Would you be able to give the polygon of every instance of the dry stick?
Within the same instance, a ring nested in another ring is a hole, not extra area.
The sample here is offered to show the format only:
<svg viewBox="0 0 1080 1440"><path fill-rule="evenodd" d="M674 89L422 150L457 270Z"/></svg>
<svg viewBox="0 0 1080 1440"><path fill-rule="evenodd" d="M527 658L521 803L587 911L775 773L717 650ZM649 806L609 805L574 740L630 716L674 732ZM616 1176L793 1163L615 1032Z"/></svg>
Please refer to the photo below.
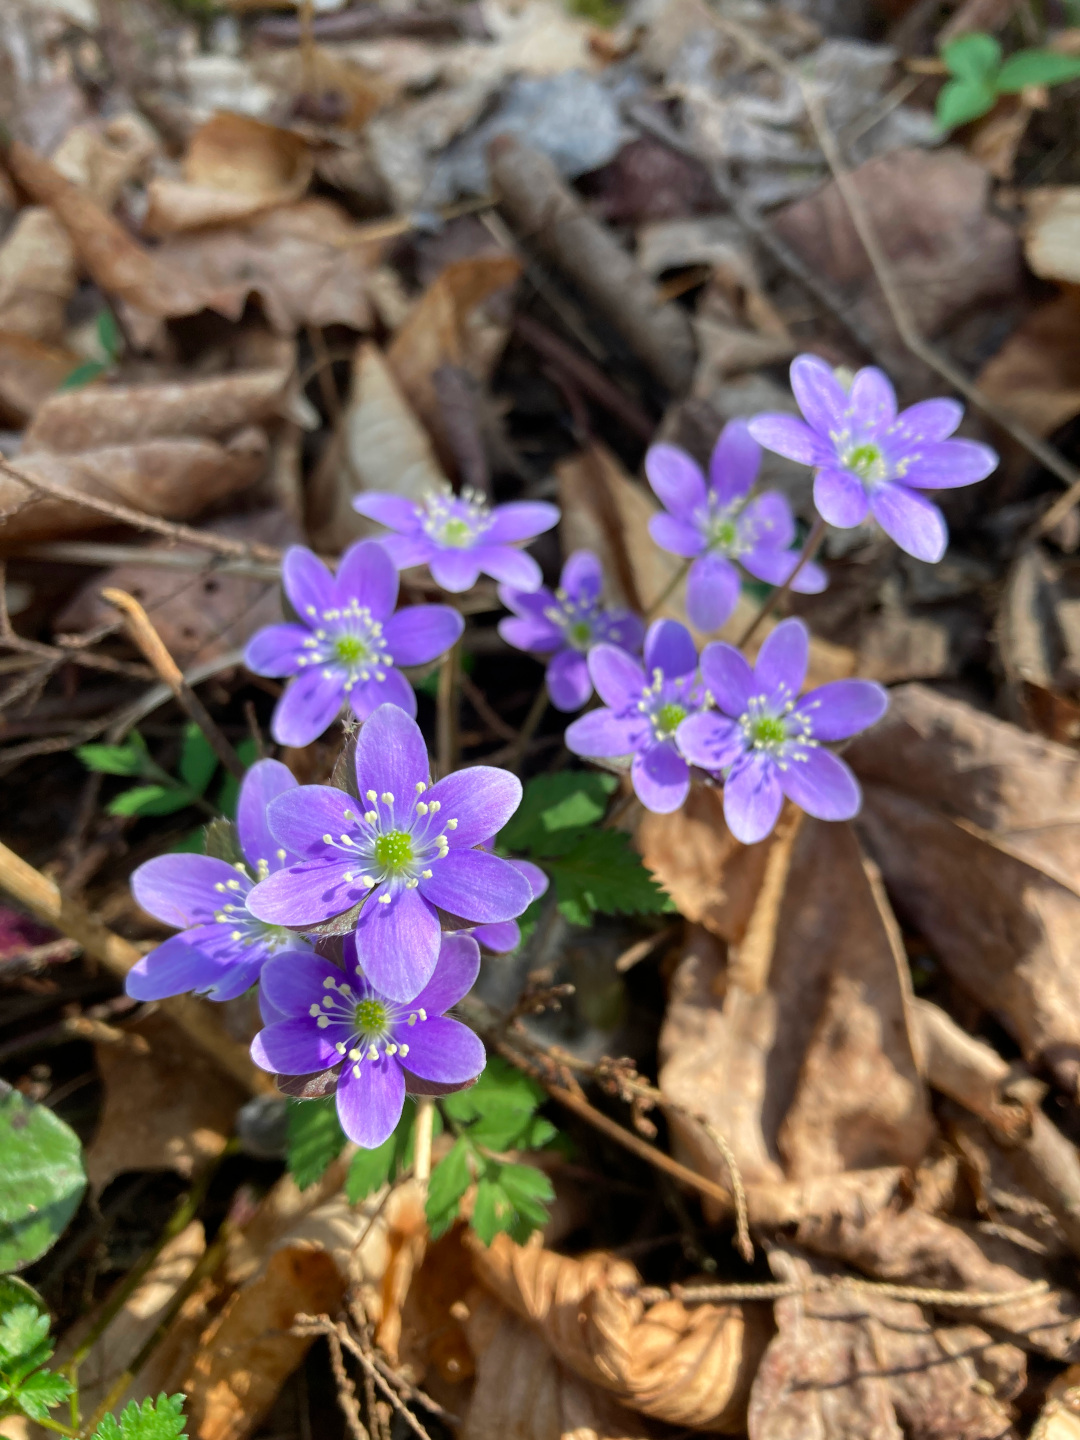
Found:
<svg viewBox="0 0 1080 1440"><path fill-rule="evenodd" d="M582 389L646 443L652 439L656 426L633 403L594 363L581 356L569 345L539 321L526 313L515 316L513 330L540 355L565 371Z"/></svg>
<svg viewBox="0 0 1080 1440"><path fill-rule="evenodd" d="M431 1440L429 1434L403 1402L397 1393L382 1375L372 1359L354 1339L344 1324L335 1325L328 1315L313 1316L300 1314L296 1316L293 1333L337 1334L342 1344L358 1361L374 1383L383 1393L420 1440Z"/></svg>
<svg viewBox="0 0 1080 1440"><path fill-rule="evenodd" d="M660 593L650 604L642 617L647 621L653 618L661 608L673 594L687 574L690 567L690 561L684 560L677 568L668 583Z"/></svg>
<svg viewBox="0 0 1080 1440"><path fill-rule="evenodd" d="M739 1168L732 1149L722 1134L700 1114L694 1114L693 1118L700 1124L722 1155L730 1177L734 1202L736 1226L735 1244L743 1258L748 1264L753 1262L755 1254L749 1231L746 1194Z"/></svg>
<svg viewBox="0 0 1080 1440"><path fill-rule="evenodd" d="M658 1287L644 1287L636 1292L647 1305L673 1298L686 1303L719 1303L783 1298L791 1295L828 1292L837 1289L847 1289L884 1298L939 1307L976 1308L1017 1304L1046 1294L1051 1289L1046 1281L1034 1282L1020 1289L1000 1292L962 1292L865 1280L854 1276L814 1277L807 1283L775 1282L694 1286L673 1285L669 1290Z"/></svg>
<svg viewBox="0 0 1080 1440"><path fill-rule="evenodd" d="M478 715L499 738L511 743L517 742L518 732L495 712L480 689L475 684L464 670L460 671L458 679L463 693Z"/></svg>
<svg viewBox="0 0 1080 1440"><path fill-rule="evenodd" d="M529 711L503 763L505 768L516 775L523 761L529 745L547 711L549 700L546 682L542 682Z"/></svg>
<svg viewBox="0 0 1080 1440"><path fill-rule="evenodd" d="M360 1414L360 1407L354 1383L345 1368L340 1337L335 1330L327 1334L332 1366L339 1404L351 1432L355 1440L370 1440L369 1432L363 1424Z"/></svg>
<svg viewBox="0 0 1080 1440"><path fill-rule="evenodd" d="M816 516L797 563L788 578L769 595L736 644L739 649L747 645L765 620L791 591L794 582L802 568L812 560L823 542L826 532L826 523L820 516Z"/></svg>
<svg viewBox="0 0 1080 1440"><path fill-rule="evenodd" d="M186 680L139 601L125 591L106 587L101 593L104 599L124 613L132 640L145 656L162 682L169 686L179 704L201 731L216 756L234 778L242 781L247 771L235 751Z"/></svg>

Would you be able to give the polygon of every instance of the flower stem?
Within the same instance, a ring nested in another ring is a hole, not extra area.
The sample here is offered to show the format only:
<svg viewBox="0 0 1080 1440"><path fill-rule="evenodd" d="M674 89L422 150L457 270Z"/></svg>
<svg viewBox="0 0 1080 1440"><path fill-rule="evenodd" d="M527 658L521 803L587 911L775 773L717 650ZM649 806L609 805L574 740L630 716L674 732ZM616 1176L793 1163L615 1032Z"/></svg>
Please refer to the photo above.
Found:
<svg viewBox="0 0 1080 1440"><path fill-rule="evenodd" d="M440 777L448 776L455 767L457 759L460 649L459 641L444 656L440 667L437 697L436 750Z"/></svg>
<svg viewBox="0 0 1080 1440"><path fill-rule="evenodd" d="M785 582L773 590L737 642L737 648L741 649L748 644L767 617L772 613L791 590L794 581L804 567L815 556L823 541L826 531L826 522L820 517L816 517L805 542L797 563Z"/></svg>
<svg viewBox="0 0 1080 1440"><path fill-rule="evenodd" d="M541 685L511 750L505 761L505 768L515 775L520 767L529 744L540 724L548 708L549 696L545 681Z"/></svg>
<svg viewBox="0 0 1080 1440"><path fill-rule="evenodd" d="M652 619L671 596L685 577L690 567L690 561L684 559L660 594L653 600L646 610L643 618L647 621Z"/></svg>
<svg viewBox="0 0 1080 1440"><path fill-rule="evenodd" d="M421 1186L426 1188L431 1170L431 1156L433 1132L434 1102L431 1097L422 1097L418 1102L414 1133L414 1162L413 1169L414 1177Z"/></svg>

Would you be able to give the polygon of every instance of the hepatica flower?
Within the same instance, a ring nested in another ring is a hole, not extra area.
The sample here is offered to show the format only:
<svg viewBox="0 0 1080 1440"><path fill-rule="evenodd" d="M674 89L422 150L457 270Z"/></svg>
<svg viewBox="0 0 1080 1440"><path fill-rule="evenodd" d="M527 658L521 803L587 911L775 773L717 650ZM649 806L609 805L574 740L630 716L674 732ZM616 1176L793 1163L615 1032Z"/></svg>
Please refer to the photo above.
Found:
<svg viewBox="0 0 1080 1440"><path fill-rule="evenodd" d="M281 796L269 808L267 822L277 841L299 859L257 885L249 901L255 915L273 924L306 928L362 905L355 925L358 959L373 985L383 994L402 1002L415 996L430 978L437 962L441 935L439 909L470 923L488 924L513 919L526 909L533 895L528 880L505 859L474 847L495 835L517 809L523 791L518 779L505 770L482 766L460 770L432 785L426 747L416 722L397 706L384 705L374 712L359 732L355 756L356 796L330 786L302 786Z"/></svg>
<svg viewBox="0 0 1080 1440"><path fill-rule="evenodd" d="M479 970L480 956L475 940L462 934L443 935L436 968L426 986L405 1003L385 994L360 970L353 936L344 940L344 969L314 954L301 961L271 960L264 969L260 987L276 1020L258 1033L251 1047L255 1062L268 1071L295 1076L340 1066L335 1103L344 1132L359 1145L373 1149L387 1139L399 1122L407 1090L430 1091L433 1084L442 1093L470 1084L485 1067L485 1048L471 1029L443 1013L470 991Z"/></svg>
<svg viewBox="0 0 1080 1440"><path fill-rule="evenodd" d="M479 493L468 489L455 496L448 488L430 493L420 504L387 492L365 492L354 497L354 508L362 515L375 520L397 533L380 538L399 570L426 563L434 579L445 591L460 592L469 589L482 573L520 590L535 591L543 578L535 560L516 547L553 527L559 519L559 508L544 502L513 502L492 507Z"/></svg>
<svg viewBox="0 0 1080 1440"><path fill-rule="evenodd" d="M626 609L606 609L601 602L603 575L599 559L590 550L575 551L564 564L557 591L544 588L530 592L501 586L500 599L515 615L499 622L499 634L518 649L549 655L545 681L554 707L565 712L577 711L591 698L593 687L585 657L593 644L610 643L632 653L640 652L645 627L636 615Z"/></svg>
<svg viewBox="0 0 1080 1440"><path fill-rule="evenodd" d="M666 513L655 515L648 524L651 537L662 549L692 560L687 579L687 612L692 624L705 633L720 628L735 611L742 581L735 561L753 577L774 586L786 582L800 557L793 548L795 525L785 497L771 490L749 498L760 467L761 448L743 419L735 419L726 424L712 452L707 479L691 456L668 443L652 446L645 457L646 474ZM810 561L799 570L791 588L806 594L824 590L827 580L821 568Z"/></svg>
<svg viewBox="0 0 1080 1440"><path fill-rule="evenodd" d="M567 728L565 739L569 749L584 757L632 757L631 774L636 795L648 809L665 814L681 807L689 787L689 769L676 737L681 725L707 702L699 676L697 651L687 628L672 620L657 620L649 627L644 646L644 666L623 650L609 644L596 645L588 656L589 671L596 689L607 707L586 713Z"/></svg>
<svg viewBox="0 0 1080 1440"><path fill-rule="evenodd" d="M964 408L949 398L922 401L899 413L893 387L883 372L871 366L857 372L848 391L825 361L809 354L796 357L791 366L791 386L806 421L782 414L760 414L750 422L750 432L765 447L815 468L814 503L823 520L842 529L857 526L870 514L903 550L924 561L937 562L946 551L948 532L941 512L921 491L961 487L982 480L995 469L999 457L987 445L949 438L960 423Z"/></svg>
<svg viewBox="0 0 1080 1440"><path fill-rule="evenodd" d="M126 989L137 1000L154 1000L190 991L206 993L212 999L222 1001L241 995L256 982L266 961L277 954L292 964L311 952L300 936L255 917L246 902L257 880L267 877L296 858L271 835L266 823L267 806L276 798L299 787L289 770L277 761L262 760L250 768L241 785L237 813L238 838L246 863L233 865L208 855L170 854L147 861L134 872L131 883L136 900L153 916L183 931L141 958L127 975Z"/></svg>
<svg viewBox="0 0 1080 1440"><path fill-rule="evenodd" d="M724 811L727 824L737 839L748 844L761 840L773 829L785 795L810 815L826 820L845 820L857 814L861 801L860 787L848 767L823 744L848 738L878 721L889 704L885 690L873 681L843 680L829 683L799 697L809 661L809 632L800 620L790 619L780 623L764 643L753 670L740 652L721 641L707 646L701 656L702 676L719 710L688 717L679 728L678 741L687 760L724 778Z"/></svg>
<svg viewBox="0 0 1080 1440"><path fill-rule="evenodd" d="M343 554L335 577L309 549L294 545L285 554L282 586L299 620L259 630L248 643L244 662L257 674L272 677L294 676L274 711L271 726L273 737L283 745L304 745L321 735L347 703L358 719L364 720L382 703L392 703L415 716L416 696L397 666L425 664L448 650L461 635L464 623L458 611L443 605L409 606L395 613L399 580L394 563L380 543L372 540L357 542Z"/></svg>

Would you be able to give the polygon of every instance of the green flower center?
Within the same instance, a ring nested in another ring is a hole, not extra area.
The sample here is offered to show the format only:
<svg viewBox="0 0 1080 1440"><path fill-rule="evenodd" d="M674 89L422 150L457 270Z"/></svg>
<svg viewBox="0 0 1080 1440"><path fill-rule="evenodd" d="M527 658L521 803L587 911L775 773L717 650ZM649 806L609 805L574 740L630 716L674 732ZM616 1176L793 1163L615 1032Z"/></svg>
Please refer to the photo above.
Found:
<svg viewBox="0 0 1080 1440"><path fill-rule="evenodd" d="M569 640L575 647L583 649L587 646L591 638L591 625L587 622L581 621L570 625L567 632Z"/></svg>
<svg viewBox="0 0 1080 1440"><path fill-rule="evenodd" d="M847 455L847 466L852 470L863 480L877 478L875 472L880 470L883 458L881 450L877 445L868 442L854 447Z"/></svg>
<svg viewBox="0 0 1080 1440"><path fill-rule="evenodd" d="M357 1004L355 1014L355 1022L359 1030L366 1035L378 1035L383 1033L386 1028L389 1018L387 1008L382 1002L372 998L367 998Z"/></svg>
<svg viewBox="0 0 1080 1440"><path fill-rule="evenodd" d="M446 522L443 528L442 540L446 545L459 548L468 545L472 537L471 526L463 519L453 519Z"/></svg>
<svg viewBox="0 0 1080 1440"><path fill-rule="evenodd" d="M763 714L752 721L749 728L749 735L752 742L755 746L766 747L778 746L787 739L787 729L783 719Z"/></svg>
<svg viewBox="0 0 1080 1440"><path fill-rule="evenodd" d="M712 542L714 546L723 550L729 550L735 545L737 537L737 528L734 520L724 519L715 524L712 530Z"/></svg>
<svg viewBox="0 0 1080 1440"><path fill-rule="evenodd" d="M400 831L390 831L379 836L374 845L374 852L377 862L391 873L398 872L413 861L414 857L412 838L409 833Z"/></svg>
<svg viewBox="0 0 1080 1440"><path fill-rule="evenodd" d="M334 652L338 660L350 667L368 658L368 647L364 640L355 636L345 635L335 639L333 643Z"/></svg>
<svg viewBox="0 0 1080 1440"><path fill-rule="evenodd" d="M667 702L658 709L655 716L655 721L659 732L663 734L669 734L675 731L688 714L686 708L676 702Z"/></svg>

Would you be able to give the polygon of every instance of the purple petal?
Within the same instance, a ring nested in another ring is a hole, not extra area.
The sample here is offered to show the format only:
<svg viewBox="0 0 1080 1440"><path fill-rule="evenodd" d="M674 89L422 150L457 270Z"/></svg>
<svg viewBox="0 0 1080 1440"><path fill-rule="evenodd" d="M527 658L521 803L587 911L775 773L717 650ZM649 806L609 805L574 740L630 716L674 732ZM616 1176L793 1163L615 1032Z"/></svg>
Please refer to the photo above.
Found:
<svg viewBox="0 0 1080 1440"><path fill-rule="evenodd" d="M850 406L860 430L868 427L876 436L896 419L897 407L895 391L887 376L877 367L865 367L857 372L851 385Z"/></svg>
<svg viewBox="0 0 1080 1440"><path fill-rule="evenodd" d="M866 518L869 510L869 502L862 484L856 476L847 471L836 468L821 468L815 476L813 494L815 507L825 521L840 528L850 528L859 524Z"/></svg>
<svg viewBox="0 0 1080 1440"><path fill-rule="evenodd" d="M318 1029L312 1017L302 1018L292 1018L264 1028L254 1039L251 1048L252 1057L257 1065L271 1072L297 1075L317 1071L338 1063L340 1058L334 1047L336 1041L349 1038L345 1027L332 1025L324 1029Z"/></svg>
<svg viewBox="0 0 1080 1440"><path fill-rule="evenodd" d="M668 678L678 677L691 673L698 667L698 657L696 647L688 629L679 622L669 619L660 619L653 622L647 631L644 648L644 666L646 674L650 677L657 668Z"/></svg>
<svg viewBox="0 0 1080 1440"><path fill-rule="evenodd" d="M282 565L283 588L296 613L304 620L315 619L333 604L333 579L327 567L306 547L293 545L287 550Z"/></svg>
<svg viewBox="0 0 1080 1440"><path fill-rule="evenodd" d="M532 617L513 617L502 619L498 624L498 632L508 643L523 651L543 654L558 649L563 643L563 632L549 621Z"/></svg>
<svg viewBox="0 0 1080 1440"><path fill-rule="evenodd" d="M875 518L886 533L905 551L918 559L932 563L939 561L945 553L948 542L948 533L942 513L934 504L918 493L897 484L888 484L880 487L872 494L871 507Z"/></svg>
<svg viewBox="0 0 1080 1440"><path fill-rule="evenodd" d="M311 953L302 963L297 963L295 956L274 956L264 964L260 980L260 990L275 1010L287 1017L306 1017L312 1004L321 1002L328 990L323 982L330 980L337 984L347 978L344 971L322 957Z"/></svg>
<svg viewBox="0 0 1080 1440"><path fill-rule="evenodd" d="M375 539L366 539L351 545L343 554L337 568L334 591L334 605L344 610L351 602L368 609L375 620L382 621L391 614L397 601L399 584L397 569L387 550Z"/></svg>
<svg viewBox="0 0 1080 1440"><path fill-rule="evenodd" d="M786 795L807 813L818 819L836 821L849 819L858 813L861 803L860 787L846 764L828 750L809 747L789 756L779 774L780 785Z"/></svg>
<svg viewBox="0 0 1080 1440"><path fill-rule="evenodd" d="M903 480L905 486L933 489L958 488L984 479L996 468L999 460L997 453L988 446L965 440L946 440L941 442L924 445L911 459Z"/></svg>
<svg viewBox="0 0 1080 1440"><path fill-rule="evenodd" d="M784 797L777 776L775 762L769 757L757 752L748 754L734 764L724 786L724 812L727 825L736 839L745 844L753 844L765 838L771 831L777 820Z"/></svg>
<svg viewBox="0 0 1080 1440"><path fill-rule="evenodd" d="M225 968L213 957L187 943L185 936L174 936L139 959L127 974L125 984L127 994L137 1000L148 1001L161 999L189 992L210 989L221 977Z"/></svg>
<svg viewBox="0 0 1080 1440"><path fill-rule="evenodd" d="M802 620L791 618L779 623L767 637L760 650L754 668L755 687L777 702L784 702L797 696L805 679L809 658L809 632Z"/></svg>
<svg viewBox="0 0 1080 1440"><path fill-rule="evenodd" d="M460 933L443 935L438 959L434 973L422 991L409 1002L412 1009L423 1009L431 1016L442 1015L472 990L480 969L480 954L476 939Z"/></svg>
<svg viewBox="0 0 1080 1440"><path fill-rule="evenodd" d="M478 944L497 954L505 954L515 950L520 943L521 937L520 927L515 920L487 925L472 926L471 934Z"/></svg>
<svg viewBox="0 0 1080 1440"><path fill-rule="evenodd" d="M283 857L277 855L280 845L270 832L267 820L267 808L271 802L287 792L297 788L298 782L286 766L275 760L260 760L250 768L241 784L237 808L237 827L240 844L245 857L257 873L259 860L265 861L270 871L278 869L295 857L287 854Z"/></svg>
<svg viewBox="0 0 1080 1440"><path fill-rule="evenodd" d="M532 592L519 591L510 586L500 585L498 589L499 599L504 606L518 615L534 621L543 620L547 611L557 607L557 602L551 590L543 586Z"/></svg>
<svg viewBox="0 0 1080 1440"><path fill-rule="evenodd" d="M489 923L513 919L522 914L533 898L530 883L505 859L481 850L457 849L432 862L432 878L420 880L420 893L431 903L460 918L479 923Z"/></svg>
<svg viewBox="0 0 1080 1440"><path fill-rule="evenodd" d="M791 546L795 538L795 525L787 499L780 492L766 491L750 502L738 517L737 530L740 538L757 546L783 550Z"/></svg>
<svg viewBox="0 0 1080 1440"><path fill-rule="evenodd" d="M336 1095L337 1112L342 1128L349 1139L364 1148L373 1149L384 1143L394 1131L401 1117L406 1094L404 1074L395 1057L380 1054L377 1060L364 1059L356 1066L348 1063L343 1067Z"/></svg>
<svg viewBox="0 0 1080 1440"><path fill-rule="evenodd" d="M752 418L748 423L749 433L765 448L805 465L816 465L822 463L824 447L822 441L804 421L782 413L763 413Z"/></svg>
<svg viewBox="0 0 1080 1440"><path fill-rule="evenodd" d="M356 748L355 771L360 795L374 789L380 795L387 790L411 808L420 783L427 783L430 777L430 763L425 742L417 723L401 709L394 705L385 705L374 712L361 729Z"/></svg>
<svg viewBox="0 0 1080 1440"><path fill-rule="evenodd" d="M360 492L352 500L353 507L357 512L386 526L392 530L408 533L419 528L421 519L418 507L411 501L401 496L387 492Z"/></svg>
<svg viewBox="0 0 1080 1440"><path fill-rule="evenodd" d="M458 770L438 781L423 798L429 803L437 803L440 807L438 816L452 849L470 847L496 834L519 808L523 792L520 780L510 772L496 767L479 765ZM453 828L448 828L451 820L457 821Z"/></svg>
<svg viewBox="0 0 1080 1440"><path fill-rule="evenodd" d="M725 642L713 642L704 648L701 658L702 675L715 703L727 714L737 718L746 712L750 698L756 691L757 687L751 667L740 651Z"/></svg>
<svg viewBox="0 0 1080 1440"><path fill-rule="evenodd" d="M502 546L517 541L530 540L551 529L558 523L561 513L558 507L547 502L517 501L496 506L492 513L492 521L484 536L485 543Z"/></svg>
<svg viewBox="0 0 1080 1440"><path fill-rule="evenodd" d="M659 513L650 517L648 524L649 534L655 544L666 551L688 559L701 554L707 543L695 525L686 520L674 517L666 513Z"/></svg>
<svg viewBox="0 0 1080 1440"><path fill-rule="evenodd" d="M350 909L366 893L360 884L345 880L346 873L357 869L356 862L343 858L326 863L308 861L276 872L256 886L248 897L248 909L258 918L270 924L301 927L316 924Z"/></svg>
<svg viewBox="0 0 1080 1440"><path fill-rule="evenodd" d="M689 768L672 741L662 741L635 755L632 767L632 779L635 792L647 809L656 813L672 813L683 804L689 789Z"/></svg>
<svg viewBox="0 0 1080 1440"><path fill-rule="evenodd" d="M404 1062L411 1073L422 1079L443 1083L462 1084L475 1078L484 1068L486 1061L484 1046L477 1035L466 1025L447 1017L432 1017L400 1032L409 1045L409 1052Z"/></svg>
<svg viewBox="0 0 1080 1440"><path fill-rule="evenodd" d="M331 858L348 867L348 858L337 851L328 850L322 837L326 832L336 839L340 834L351 830L352 822L348 816L357 809L357 802L345 792L331 786L299 786L284 791L268 806L267 825L273 839L290 853L304 860Z"/></svg>
<svg viewBox="0 0 1080 1440"><path fill-rule="evenodd" d="M439 550L429 556L428 562L431 575L442 588L452 593L460 593L469 589L476 583L480 573L480 567L474 550Z"/></svg>
<svg viewBox="0 0 1080 1440"><path fill-rule="evenodd" d="M581 709L593 694L593 687L585 655L567 647L553 657L546 670L546 684L552 704L563 713L571 713Z"/></svg>
<svg viewBox="0 0 1080 1440"><path fill-rule="evenodd" d="M408 666L425 664L445 653L460 637L464 628L464 620L460 612L450 606L433 604L407 607L400 610L384 623L384 633L395 666Z"/></svg>
<svg viewBox="0 0 1080 1440"><path fill-rule="evenodd" d="M615 611L608 614L608 640L635 655L640 653L644 642L645 626L640 617L630 611Z"/></svg>
<svg viewBox="0 0 1080 1440"><path fill-rule="evenodd" d="M688 521L695 511L705 504L707 496L706 482L700 466L684 451L670 444L656 444L647 451L644 464L646 475L654 492L670 515Z"/></svg>
<svg viewBox="0 0 1080 1440"><path fill-rule="evenodd" d="M593 685L603 701L616 710L621 710L637 702L642 696L645 686L645 674L639 662L620 648L611 644L604 643L595 646L589 651L587 663Z"/></svg>
<svg viewBox="0 0 1080 1440"><path fill-rule="evenodd" d="M379 901L380 889L375 890L361 912L355 933L357 957L373 988L392 999L407 1003L424 987L434 972L438 959L441 936L439 920L432 905L426 902L418 890L401 887L386 905Z"/></svg>
<svg viewBox="0 0 1080 1440"><path fill-rule="evenodd" d="M790 383L797 402L809 426L820 435L827 436L831 431L845 428L846 417L851 402L848 394L838 380L831 366L817 356L805 354L795 358L790 367Z"/></svg>
<svg viewBox="0 0 1080 1440"><path fill-rule="evenodd" d="M637 716L622 719L609 709L595 709L582 716L567 728L564 739L567 746L572 752L585 757L610 758L632 755L649 731L648 722Z"/></svg>
<svg viewBox="0 0 1080 1440"><path fill-rule="evenodd" d="M411 718L415 719L417 708L416 696L409 681L395 667L385 671L381 680L374 676L366 682L362 682L351 690L348 697L353 712L360 721L365 721L382 705L391 705L403 711Z"/></svg>
<svg viewBox="0 0 1080 1440"><path fill-rule="evenodd" d="M761 461L761 445L753 436L745 419L738 418L729 421L722 430L711 455L709 466L709 482L720 503L725 506L747 494L756 480Z"/></svg>
<svg viewBox="0 0 1080 1440"><path fill-rule="evenodd" d="M951 436L958 426L963 416L963 406L951 399L940 398L923 401L909 407L901 412L888 437L890 442L899 442L905 448L912 444L942 441Z"/></svg>
<svg viewBox="0 0 1080 1440"><path fill-rule="evenodd" d="M799 560L799 550L776 550L763 547L740 556L740 562L749 573L759 580L772 585L785 584ZM827 587L827 576L821 567L811 561L801 567L791 587L798 593L819 593Z"/></svg>
<svg viewBox="0 0 1080 1440"><path fill-rule="evenodd" d="M807 717L811 725L811 735L815 740L834 741L848 738L872 726L883 716L888 707L888 695L884 688L875 682L855 679L848 679L828 683L809 692L798 704L797 713Z"/></svg>
<svg viewBox="0 0 1080 1440"><path fill-rule="evenodd" d="M688 617L697 630L707 633L720 629L732 615L738 602L741 585L738 573L730 561L720 555L708 554L697 558L690 567L687 581L686 604Z"/></svg>
<svg viewBox="0 0 1080 1440"><path fill-rule="evenodd" d="M746 748L744 732L736 720L726 718L710 711L690 716L680 724L676 733L678 747L688 762L709 771L718 772L736 761Z"/></svg>
<svg viewBox="0 0 1080 1440"><path fill-rule="evenodd" d="M600 560L594 553L585 548L572 553L565 562L560 577L560 588L573 598L595 601L600 597L603 585L603 572Z"/></svg>
<svg viewBox="0 0 1080 1440"><path fill-rule="evenodd" d="M300 667L300 659L310 653L304 642L311 640L311 631L299 624L288 623L268 626L256 632L246 646L244 660L247 668L256 674L275 678L294 674Z"/></svg>
<svg viewBox="0 0 1080 1440"><path fill-rule="evenodd" d="M217 884L228 885L241 879L234 868L222 860L203 855L176 854L160 856L141 864L131 877L131 889L140 906L156 918L179 929L212 922L226 897L214 889ZM250 882L245 876L237 896L249 888Z"/></svg>
<svg viewBox="0 0 1080 1440"><path fill-rule="evenodd" d="M319 737L336 719L345 701L345 678L340 670L328 670L319 665L304 670L290 682L276 707L271 720L271 732L277 743L288 746L304 746Z"/></svg>
<svg viewBox="0 0 1080 1440"><path fill-rule="evenodd" d="M533 557L508 545L482 544L472 552L481 570L498 581L526 592L538 589L542 583L542 572Z"/></svg>
<svg viewBox="0 0 1080 1440"><path fill-rule="evenodd" d="M518 872L524 876L530 885L533 899L538 899L546 893L550 883L547 874L537 865L529 861L518 859L511 859L509 862Z"/></svg>
<svg viewBox="0 0 1080 1440"><path fill-rule="evenodd" d="M402 535L391 533L381 536L379 541L390 556L398 571L429 562L437 552L438 547L423 531L417 533Z"/></svg>

